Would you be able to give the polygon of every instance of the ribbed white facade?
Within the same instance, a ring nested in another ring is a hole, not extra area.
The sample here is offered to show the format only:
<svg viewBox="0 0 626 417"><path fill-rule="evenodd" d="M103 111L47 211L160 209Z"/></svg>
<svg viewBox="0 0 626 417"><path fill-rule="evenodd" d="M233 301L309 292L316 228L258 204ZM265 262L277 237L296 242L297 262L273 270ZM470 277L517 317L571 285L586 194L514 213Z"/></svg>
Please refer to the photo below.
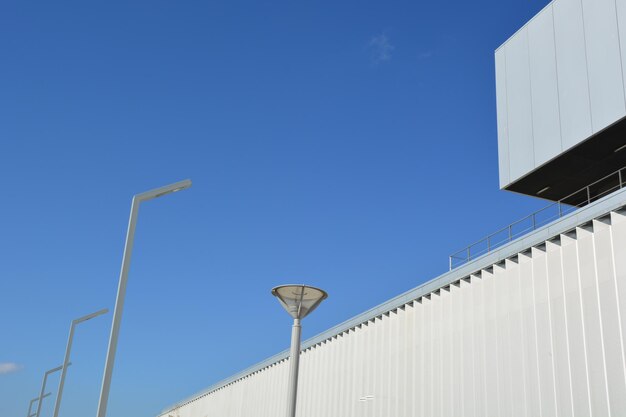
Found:
<svg viewBox="0 0 626 417"><path fill-rule="evenodd" d="M380 313L304 349L302 353L297 413L299 417L358 417L543 416L626 416L625 336L626 332L626 211L615 209L519 252L513 253L495 264L485 264L475 271L389 311ZM162 417L279 417L285 413L288 360L283 358L218 386L165 412Z"/></svg>

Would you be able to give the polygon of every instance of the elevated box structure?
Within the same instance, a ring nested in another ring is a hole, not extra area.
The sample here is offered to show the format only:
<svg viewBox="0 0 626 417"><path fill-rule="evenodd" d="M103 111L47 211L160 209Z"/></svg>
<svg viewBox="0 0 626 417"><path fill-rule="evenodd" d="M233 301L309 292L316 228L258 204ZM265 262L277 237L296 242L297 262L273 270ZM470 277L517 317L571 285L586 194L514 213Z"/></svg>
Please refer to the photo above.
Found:
<svg viewBox="0 0 626 417"><path fill-rule="evenodd" d="M504 189L557 201L626 165L626 120L626 97L624 80L626 76L626 0L554 0L502 45L495 53L500 187Z"/></svg>

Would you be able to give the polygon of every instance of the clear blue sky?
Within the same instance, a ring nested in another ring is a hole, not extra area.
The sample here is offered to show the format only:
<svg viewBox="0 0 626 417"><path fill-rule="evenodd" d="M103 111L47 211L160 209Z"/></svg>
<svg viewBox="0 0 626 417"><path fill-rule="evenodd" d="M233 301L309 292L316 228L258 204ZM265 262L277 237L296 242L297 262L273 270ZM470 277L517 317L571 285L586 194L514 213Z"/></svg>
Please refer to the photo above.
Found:
<svg viewBox="0 0 626 417"><path fill-rule="evenodd" d="M498 190L493 51L548 1L544 0L267 2L263 1L28 2L7 0L0 3L0 173L2 180L0 228L0 364L0 416L24 416L29 399L37 395L43 371L61 363L71 319L114 304L131 195L188 177L195 181L191 190L145 204L141 210L108 416L151 417L170 404L288 347L290 319L268 292L278 283L303 282L326 288L331 297L303 324L307 338L446 271L448 254L546 203ZM95 416L111 314L78 327L61 417Z"/></svg>

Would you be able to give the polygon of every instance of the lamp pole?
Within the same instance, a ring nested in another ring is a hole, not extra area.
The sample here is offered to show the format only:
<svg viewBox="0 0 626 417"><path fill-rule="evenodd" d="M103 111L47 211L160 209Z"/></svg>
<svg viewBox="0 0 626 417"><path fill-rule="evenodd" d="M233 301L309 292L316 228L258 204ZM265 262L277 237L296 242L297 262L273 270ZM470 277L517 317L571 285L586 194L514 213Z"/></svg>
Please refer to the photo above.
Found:
<svg viewBox="0 0 626 417"><path fill-rule="evenodd" d="M289 360L290 364L287 401L287 408L286 417L295 417L296 411L298 378L299 370L299 363L301 340L301 328L300 321L314 310L328 296L326 292L318 288L302 285L282 285L272 289L272 294L277 297L281 304L294 320L292 328L291 345L290 356Z"/></svg>
<svg viewBox="0 0 626 417"><path fill-rule="evenodd" d="M292 328L289 375L288 394L287 396L288 400L288 404L287 417L295 417L297 397L297 392L299 368L299 364L301 340L301 327L299 318L295 318L293 322Z"/></svg>
<svg viewBox="0 0 626 417"><path fill-rule="evenodd" d="M122 316L125 298L126 288L134 238L135 229L140 203L191 187L192 182L189 179L135 195L132 200L130 217L127 232L115 306L105 365L105 367L101 389L98 406L97 417L105 417L108 401L109 393Z"/></svg>
<svg viewBox="0 0 626 417"><path fill-rule="evenodd" d="M28 412L26 417L34 417L35 415L36 414L31 414L33 403L40 400L40 397L36 397L32 399L31 399L29 403L29 405ZM43 399L51 395L51 393L49 392L42 396L41 399Z"/></svg>
<svg viewBox="0 0 626 417"><path fill-rule="evenodd" d="M40 389L40 394L38 398L38 402L37 409L35 416L38 417L40 416L42 404L42 399L43 401L46 385L48 376L51 374L60 370L65 366L62 365L55 368L49 370L44 373L41 390ZM68 363L67 366L71 366L71 363Z"/></svg>
<svg viewBox="0 0 626 417"><path fill-rule="evenodd" d="M63 391L65 378L67 371L67 364L69 363L71 350L72 346L75 326L81 323L96 317L104 314L108 312L108 309L103 309L98 311L84 316L74 320L71 323L64 359L63 366L61 373L57 395L54 407L53 417L58 417Z"/></svg>

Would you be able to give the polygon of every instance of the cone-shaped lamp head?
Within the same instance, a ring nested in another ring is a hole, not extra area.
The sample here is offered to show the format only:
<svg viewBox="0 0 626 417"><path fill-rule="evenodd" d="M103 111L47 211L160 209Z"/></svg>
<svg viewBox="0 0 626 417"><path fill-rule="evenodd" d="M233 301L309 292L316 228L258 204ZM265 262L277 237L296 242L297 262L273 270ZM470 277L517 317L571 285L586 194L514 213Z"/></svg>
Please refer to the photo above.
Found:
<svg viewBox="0 0 626 417"><path fill-rule="evenodd" d="M323 300L327 298L327 293L320 289L304 285L282 285L272 289L272 294L277 297L280 302L289 314L295 319L302 319L314 310Z"/></svg>

